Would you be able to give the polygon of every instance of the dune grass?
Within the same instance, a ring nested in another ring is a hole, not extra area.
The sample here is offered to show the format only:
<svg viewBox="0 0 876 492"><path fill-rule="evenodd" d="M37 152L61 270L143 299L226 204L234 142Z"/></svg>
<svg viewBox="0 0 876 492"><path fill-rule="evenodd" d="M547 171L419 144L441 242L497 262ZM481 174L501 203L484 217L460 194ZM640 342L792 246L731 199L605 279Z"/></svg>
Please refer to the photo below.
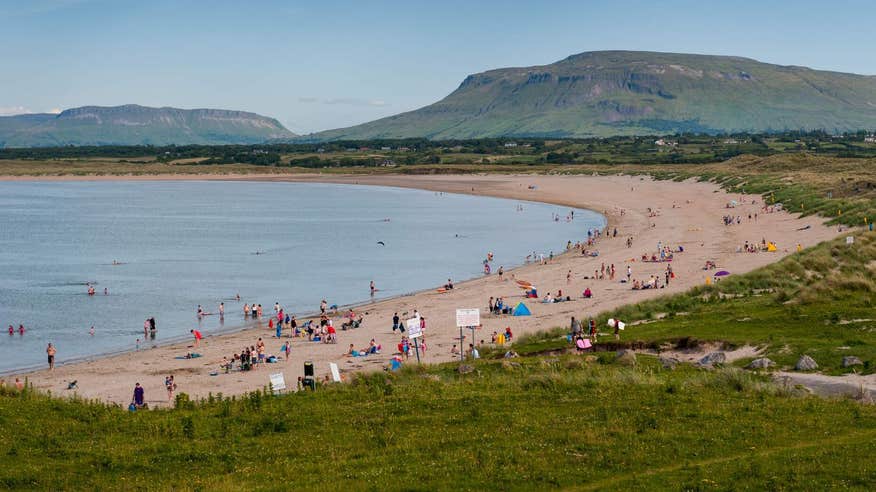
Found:
<svg viewBox="0 0 876 492"><path fill-rule="evenodd" d="M601 315L597 322L603 327L607 318L619 318L632 325L623 334L622 341L657 347L667 344L692 344L694 339L703 342L720 342L730 346L753 345L764 348L764 354L781 366L792 366L801 355L806 354L814 358L826 374L839 374L853 371L868 374L876 370L876 257L876 233L860 231L854 234L855 244L847 245L844 238L826 242L787 257L780 261L744 275L732 275L715 284L696 287L686 292L625 306ZM515 349L522 353L540 352L566 347L565 329L532 336L518 342ZM841 367L842 356L857 356L864 362L863 366Z"/></svg>
<svg viewBox="0 0 876 492"><path fill-rule="evenodd" d="M823 400L775 385L761 376L733 368L705 372L688 366L666 371L654 360L640 356L637 367L624 367L612 362L613 354L585 359L579 356L478 361L471 374L459 375L451 364L393 374L359 375L352 384L329 386L314 392L275 397L258 392L232 400L215 398L198 404L181 400L176 410L130 412L96 403L55 399L30 392L0 392L0 434L3 438L5 459L0 462L0 485L11 488L52 489L172 489L221 490L240 489L423 490L525 489L566 488L586 490L625 489L822 489L832 487L864 490L876 480L870 457L876 449L876 408L845 400Z"/></svg>

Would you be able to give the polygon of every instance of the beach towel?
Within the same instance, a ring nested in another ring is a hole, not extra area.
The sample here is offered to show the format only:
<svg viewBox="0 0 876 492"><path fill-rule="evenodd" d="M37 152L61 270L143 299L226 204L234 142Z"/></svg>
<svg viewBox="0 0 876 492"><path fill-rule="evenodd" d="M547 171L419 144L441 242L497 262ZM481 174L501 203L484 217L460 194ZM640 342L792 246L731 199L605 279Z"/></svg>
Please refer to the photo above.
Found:
<svg viewBox="0 0 876 492"><path fill-rule="evenodd" d="M583 350L584 350L588 349L592 347L592 344L589 339L583 338L576 340L576 345L578 349Z"/></svg>
<svg viewBox="0 0 876 492"><path fill-rule="evenodd" d="M197 353L192 353L185 356L178 356L174 358L182 360L187 359L192 359L201 357L201 354Z"/></svg>

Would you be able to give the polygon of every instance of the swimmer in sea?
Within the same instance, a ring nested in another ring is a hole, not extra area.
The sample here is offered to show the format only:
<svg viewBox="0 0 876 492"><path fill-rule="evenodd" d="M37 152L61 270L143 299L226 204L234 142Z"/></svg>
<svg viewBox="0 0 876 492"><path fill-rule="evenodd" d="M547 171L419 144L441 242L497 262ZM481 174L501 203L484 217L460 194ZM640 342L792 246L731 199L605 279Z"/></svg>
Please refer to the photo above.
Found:
<svg viewBox="0 0 876 492"><path fill-rule="evenodd" d="M92 336L96 335L95 334L95 329L93 325L92 325L89 331L89 334Z"/></svg>

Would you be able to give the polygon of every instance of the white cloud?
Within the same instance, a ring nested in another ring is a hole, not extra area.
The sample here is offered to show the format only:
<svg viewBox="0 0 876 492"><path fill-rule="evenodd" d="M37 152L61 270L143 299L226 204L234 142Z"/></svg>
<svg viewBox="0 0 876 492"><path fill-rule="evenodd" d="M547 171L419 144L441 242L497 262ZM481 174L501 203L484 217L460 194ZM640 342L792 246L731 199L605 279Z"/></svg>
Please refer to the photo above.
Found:
<svg viewBox="0 0 876 492"><path fill-rule="evenodd" d="M31 110L22 106L10 106L6 107L0 106L0 116L8 116L24 114L34 114Z"/></svg>

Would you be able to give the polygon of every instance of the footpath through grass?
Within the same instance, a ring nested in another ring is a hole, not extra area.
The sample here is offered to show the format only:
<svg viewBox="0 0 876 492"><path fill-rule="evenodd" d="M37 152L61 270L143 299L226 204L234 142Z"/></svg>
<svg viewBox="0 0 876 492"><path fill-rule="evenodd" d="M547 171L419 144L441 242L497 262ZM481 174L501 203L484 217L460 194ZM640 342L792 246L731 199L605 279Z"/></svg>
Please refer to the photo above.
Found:
<svg viewBox="0 0 876 492"><path fill-rule="evenodd" d="M452 364L417 371L359 376L354 383L280 397L256 393L238 399L181 404L177 410L129 412L99 404L4 392L0 397L0 427L5 457L0 463L0 485L11 488L54 489L184 489L217 490L248 489L413 490L471 490L568 488L585 490L738 489L809 490L835 488L867 490L876 480L872 457L876 449L876 406L797 395L795 390L777 387L761 376L734 368L706 371L683 365L671 371L642 356L635 367L620 366L609 353L587 358L577 356L478 361L472 373L459 375Z"/></svg>

